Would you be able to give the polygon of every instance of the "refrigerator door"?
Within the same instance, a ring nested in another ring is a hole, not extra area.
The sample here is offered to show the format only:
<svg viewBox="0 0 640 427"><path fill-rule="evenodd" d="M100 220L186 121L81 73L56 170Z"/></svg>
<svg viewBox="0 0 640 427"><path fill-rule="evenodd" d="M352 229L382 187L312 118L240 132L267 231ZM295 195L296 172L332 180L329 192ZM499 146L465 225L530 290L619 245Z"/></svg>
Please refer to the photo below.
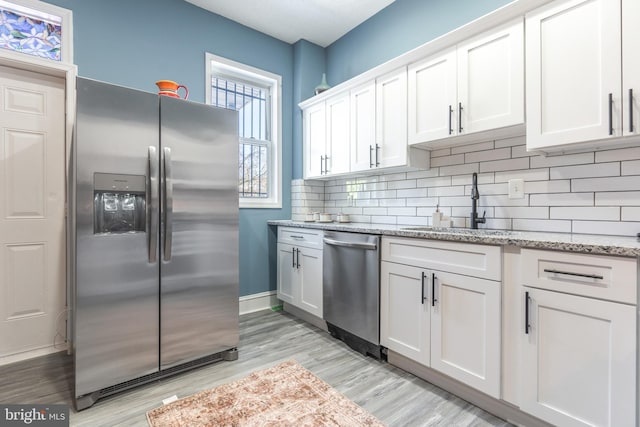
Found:
<svg viewBox="0 0 640 427"><path fill-rule="evenodd" d="M77 78L77 119L74 137L76 255L74 268L76 276L74 322L75 392L77 397L157 371L159 367L159 295L157 250L157 202L158 164L152 161L157 156L159 135L158 96L85 79Z"/></svg>
<svg viewBox="0 0 640 427"><path fill-rule="evenodd" d="M186 362L236 347L239 341L238 200L238 146L237 112L167 97L160 97L161 137L161 190L162 204L160 245L161 273L161 319L160 350L161 370Z"/></svg>

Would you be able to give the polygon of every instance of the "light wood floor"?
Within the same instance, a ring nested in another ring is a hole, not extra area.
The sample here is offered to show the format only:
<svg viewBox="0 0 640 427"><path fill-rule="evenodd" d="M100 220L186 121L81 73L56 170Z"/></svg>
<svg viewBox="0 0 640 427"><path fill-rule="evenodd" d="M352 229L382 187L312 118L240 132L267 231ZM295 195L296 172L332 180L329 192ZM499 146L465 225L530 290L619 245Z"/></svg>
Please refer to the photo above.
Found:
<svg viewBox="0 0 640 427"><path fill-rule="evenodd" d="M100 400L92 407L78 413L71 409L71 426L147 426L146 411L161 405L161 400L173 395L181 397L241 378L253 371L272 366L283 361L293 359L390 426L508 426L508 423L412 375L390 365L359 354L321 330L286 313L265 311L241 316L240 331L239 360L231 362L220 362L146 385ZM0 367L0 403L67 404L73 409L72 389L73 372L72 359L63 352L43 357Z"/></svg>

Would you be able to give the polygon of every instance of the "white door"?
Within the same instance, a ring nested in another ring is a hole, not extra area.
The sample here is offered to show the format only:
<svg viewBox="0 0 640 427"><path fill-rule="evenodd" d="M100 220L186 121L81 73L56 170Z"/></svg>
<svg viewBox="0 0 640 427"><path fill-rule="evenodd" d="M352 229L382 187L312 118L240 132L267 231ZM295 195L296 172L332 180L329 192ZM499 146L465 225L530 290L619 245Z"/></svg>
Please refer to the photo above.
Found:
<svg viewBox="0 0 640 427"><path fill-rule="evenodd" d="M520 19L458 46L457 53L458 89L459 115L458 131L465 134L515 125L524 123L524 54L523 23Z"/></svg>
<svg viewBox="0 0 640 427"><path fill-rule="evenodd" d="M381 261L380 329L380 341L383 346L415 361L428 366L430 357L429 349L430 333L430 323L429 314L430 302L428 298L429 276L425 270L415 267Z"/></svg>
<svg viewBox="0 0 640 427"><path fill-rule="evenodd" d="M622 99L623 133L626 135L636 135L640 134L640 54L640 27L637 22L640 22L640 2L636 0L622 0L622 46L623 74Z"/></svg>
<svg viewBox="0 0 640 427"><path fill-rule="evenodd" d="M293 304L295 301L295 288L297 287L298 275L295 253L296 248L290 244L277 243L278 255L277 284L277 298L285 302Z"/></svg>
<svg viewBox="0 0 640 427"><path fill-rule="evenodd" d="M351 171L361 171L376 167L375 152L376 139L375 116L375 104L376 100L375 85L374 81L351 91L351 100L350 104L351 110Z"/></svg>
<svg viewBox="0 0 640 427"><path fill-rule="evenodd" d="M42 354L66 348L65 281L66 248L65 241L65 80L7 67L0 67L0 337L0 365L3 357L29 352Z"/></svg>
<svg viewBox="0 0 640 427"><path fill-rule="evenodd" d="M621 35L620 1L611 0L572 0L552 2L526 16L526 74L527 148L536 149L610 137L610 127L614 136L621 136ZM608 116L611 107L611 124Z"/></svg>
<svg viewBox="0 0 640 427"><path fill-rule="evenodd" d="M501 311L500 282L443 272L434 272L435 283L432 287L434 293L435 303L431 310L431 367L487 394L500 399Z"/></svg>
<svg viewBox="0 0 640 427"><path fill-rule="evenodd" d="M326 164L325 156L326 132L325 102L311 106L304 110L304 158L305 162L304 177L307 178L320 177L324 172Z"/></svg>
<svg viewBox="0 0 640 427"><path fill-rule="evenodd" d="M399 166L407 165L407 149L408 145L407 136L407 68L402 69L377 79L376 86L376 142L379 146L378 151L378 160L380 167Z"/></svg>
<svg viewBox="0 0 640 427"><path fill-rule="evenodd" d="M636 393L636 307L628 305L529 288L525 288L529 293L529 334L522 333L522 377L523 383L521 409L555 425L568 426L607 426L611 427L634 426L637 400Z"/></svg>
<svg viewBox="0 0 640 427"><path fill-rule="evenodd" d="M441 54L410 66L408 70L408 139L411 144L441 139L457 134L458 124L456 57L456 49L452 48Z"/></svg>
<svg viewBox="0 0 640 427"><path fill-rule="evenodd" d="M318 249L300 248L299 261L301 274L300 279L300 296L299 307L320 318L323 318L323 284L322 277L323 273L322 256L322 250Z"/></svg>
<svg viewBox="0 0 640 427"><path fill-rule="evenodd" d="M349 172L350 168L350 110L349 105L350 97L348 92L335 98L330 99L326 101L326 118L327 122L326 145L327 156L328 156L326 171L327 174L335 174Z"/></svg>

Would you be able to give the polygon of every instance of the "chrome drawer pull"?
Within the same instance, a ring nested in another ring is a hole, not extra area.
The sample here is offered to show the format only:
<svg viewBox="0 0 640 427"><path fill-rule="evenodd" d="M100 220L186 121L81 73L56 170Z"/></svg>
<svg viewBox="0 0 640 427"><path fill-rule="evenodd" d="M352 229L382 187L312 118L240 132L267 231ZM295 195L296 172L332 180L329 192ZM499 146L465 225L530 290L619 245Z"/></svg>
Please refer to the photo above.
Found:
<svg viewBox="0 0 640 427"><path fill-rule="evenodd" d="M304 236L296 235L291 235L290 238L297 239L304 239Z"/></svg>
<svg viewBox="0 0 640 427"><path fill-rule="evenodd" d="M571 272L549 269L545 269L542 271L549 273L568 275L573 276L589 278L601 280L605 279L604 278L604 277L600 275L591 274L587 274Z"/></svg>

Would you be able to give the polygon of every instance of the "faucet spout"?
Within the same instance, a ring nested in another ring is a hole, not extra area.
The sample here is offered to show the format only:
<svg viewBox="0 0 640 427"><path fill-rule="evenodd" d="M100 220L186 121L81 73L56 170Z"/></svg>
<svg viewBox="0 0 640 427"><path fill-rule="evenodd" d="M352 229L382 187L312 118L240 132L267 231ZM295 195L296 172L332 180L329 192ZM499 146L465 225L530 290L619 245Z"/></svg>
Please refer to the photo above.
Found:
<svg viewBox="0 0 640 427"><path fill-rule="evenodd" d="M471 197L472 201L470 221L470 225L472 229L477 229L479 223L486 223L486 210L483 214L483 218L478 218L477 207L477 202L480 196L477 185L477 173L474 172L472 176L472 182Z"/></svg>

